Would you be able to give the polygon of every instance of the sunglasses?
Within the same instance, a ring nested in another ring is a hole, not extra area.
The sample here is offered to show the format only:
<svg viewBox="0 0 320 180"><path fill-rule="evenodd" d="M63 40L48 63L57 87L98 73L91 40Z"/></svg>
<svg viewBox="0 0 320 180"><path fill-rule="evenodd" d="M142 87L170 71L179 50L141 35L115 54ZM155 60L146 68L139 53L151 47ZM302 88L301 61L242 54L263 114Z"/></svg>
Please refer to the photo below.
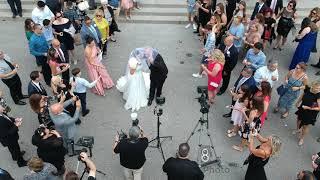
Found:
<svg viewBox="0 0 320 180"><path fill-rule="evenodd" d="M56 16L56 18L61 18L63 16Z"/></svg>
<svg viewBox="0 0 320 180"><path fill-rule="evenodd" d="M102 15L96 15L96 17L102 17Z"/></svg>

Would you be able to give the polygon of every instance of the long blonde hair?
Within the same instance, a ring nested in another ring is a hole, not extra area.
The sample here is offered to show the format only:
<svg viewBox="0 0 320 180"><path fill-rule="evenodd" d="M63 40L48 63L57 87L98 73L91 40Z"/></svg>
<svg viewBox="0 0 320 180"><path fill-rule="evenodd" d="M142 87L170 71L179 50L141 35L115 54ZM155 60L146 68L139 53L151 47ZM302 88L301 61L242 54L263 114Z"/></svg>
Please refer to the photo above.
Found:
<svg viewBox="0 0 320 180"><path fill-rule="evenodd" d="M271 136L271 146L272 150L271 154L272 156L279 153L282 143L280 138L278 136L272 135Z"/></svg>
<svg viewBox="0 0 320 180"><path fill-rule="evenodd" d="M225 64L225 57L223 52L222 54L222 51L218 49L214 49L211 53L211 58L209 59L211 59L218 62L222 64Z"/></svg>

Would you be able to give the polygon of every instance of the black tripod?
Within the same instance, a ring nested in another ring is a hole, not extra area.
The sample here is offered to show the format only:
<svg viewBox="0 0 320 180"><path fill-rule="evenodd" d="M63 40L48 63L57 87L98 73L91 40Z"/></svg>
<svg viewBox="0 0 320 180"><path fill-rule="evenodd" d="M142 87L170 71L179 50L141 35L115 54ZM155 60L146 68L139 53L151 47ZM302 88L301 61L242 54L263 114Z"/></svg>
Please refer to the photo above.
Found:
<svg viewBox="0 0 320 180"><path fill-rule="evenodd" d="M155 146L151 146L151 145L148 147L154 148L158 148L161 154L164 161L165 161L165 158L162 147L163 140L161 143L161 139L168 139L172 140L172 136L160 136L160 127L161 123L160 120L160 116L161 116L163 112L162 108L158 108L156 105L154 109L154 114L157 115L157 134L156 138L152 139L149 143L156 141L156 145Z"/></svg>
<svg viewBox="0 0 320 180"><path fill-rule="evenodd" d="M220 157L217 157L217 156L210 133L209 132L208 113L202 113L202 116L197 123L187 140L187 144L191 138L195 133L196 131L200 133L199 138L198 147L199 149L203 147L205 145L201 144L201 137L204 131L206 130L206 134L210 141L210 145L209 145L213 152L214 158L216 158L210 161L209 160L201 164L200 165L201 161L200 160L199 166L202 167L208 166L208 165L216 163L221 167L221 162ZM206 128L204 128L204 126L206 123Z"/></svg>

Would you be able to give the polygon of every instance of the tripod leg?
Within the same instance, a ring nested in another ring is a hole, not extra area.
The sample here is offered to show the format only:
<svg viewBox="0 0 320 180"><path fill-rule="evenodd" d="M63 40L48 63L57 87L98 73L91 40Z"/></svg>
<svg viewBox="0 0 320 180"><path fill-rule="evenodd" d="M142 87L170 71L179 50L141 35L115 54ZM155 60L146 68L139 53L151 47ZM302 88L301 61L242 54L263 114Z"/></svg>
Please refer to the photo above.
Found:
<svg viewBox="0 0 320 180"><path fill-rule="evenodd" d="M163 152L162 145L160 143L159 149L162 156L164 163L165 161L165 157Z"/></svg>
<svg viewBox="0 0 320 180"><path fill-rule="evenodd" d="M200 122L201 121L198 121L191 133L188 138L186 142L188 143L190 139L194 134Z"/></svg>

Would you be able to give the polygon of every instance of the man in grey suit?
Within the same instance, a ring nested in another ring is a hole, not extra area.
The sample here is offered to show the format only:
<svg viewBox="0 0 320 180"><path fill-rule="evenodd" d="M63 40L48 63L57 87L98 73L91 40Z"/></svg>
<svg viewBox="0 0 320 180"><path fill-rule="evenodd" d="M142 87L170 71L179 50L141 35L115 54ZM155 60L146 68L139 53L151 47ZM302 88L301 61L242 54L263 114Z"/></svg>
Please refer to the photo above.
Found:
<svg viewBox="0 0 320 180"><path fill-rule="evenodd" d="M79 117L79 113L81 106L80 100L75 96L72 99L68 100L63 103L56 103L52 105L51 105L49 110L50 116L54 124L56 129L62 136L65 142L70 139L73 140L76 132L76 127L75 122L77 121ZM73 117L71 117L70 113L66 110L64 108L71 104L71 103L76 102L76 110ZM64 95L61 96L62 100L66 98ZM64 101L59 101L62 102Z"/></svg>
<svg viewBox="0 0 320 180"><path fill-rule="evenodd" d="M101 40L101 36L100 32L97 27L97 25L89 18L91 17L85 16L84 21L84 22L80 31L81 38L84 46L85 48L86 44L87 43L85 43L88 36L92 37L94 40L96 44L96 46L100 48L102 43Z"/></svg>

